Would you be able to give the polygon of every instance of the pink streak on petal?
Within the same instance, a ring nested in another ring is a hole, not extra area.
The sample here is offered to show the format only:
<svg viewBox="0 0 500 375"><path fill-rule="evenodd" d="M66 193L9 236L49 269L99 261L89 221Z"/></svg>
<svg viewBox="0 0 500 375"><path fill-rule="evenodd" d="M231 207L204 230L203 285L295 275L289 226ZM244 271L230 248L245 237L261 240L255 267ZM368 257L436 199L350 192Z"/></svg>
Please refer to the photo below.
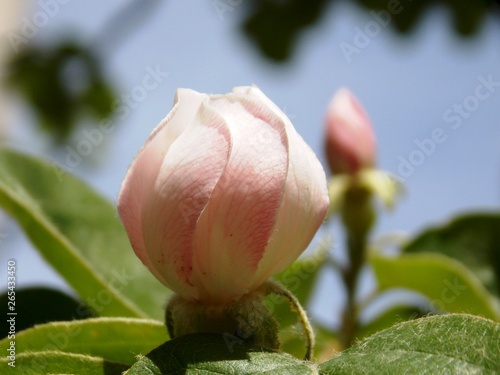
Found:
<svg viewBox="0 0 500 375"><path fill-rule="evenodd" d="M188 299L199 299L198 290L194 288L190 280L193 269L193 241L198 219L208 203L213 190L223 171L228 160L231 143L229 131L223 118L203 104L200 108L200 115L189 128L184 131L171 146L162 165L153 191L145 198L143 216L143 230L147 252L154 268L162 275L170 287Z"/></svg>
<svg viewBox="0 0 500 375"><path fill-rule="evenodd" d="M245 102L248 98L230 94L222 98L211 100L211 105L224 115L231 132L233 145L229 161L220 180L214 190L209 203L201 216L196 229L194 258L197 279L205 288L205 300L210 301L228 302L247 292L253 275L262 257L275 224L281 200L288 166L287 146L283 125L268 109L257 102Z"/></svg>
<svg viewBox="0 0 500 375"><path fill-rule="evenodd" d="M282 111L256 87L238 87L233 91L243 93L259 99L268 107L273 109L275 113L285 124L289 147L289 160L287 178L282 202L275 227L270 242L265 251L264 256L255 275L250 289L256 288L268 278L273 275L282 271L292 264L306 248L316 233L325 217L329 202L324 170L314 153L295 130L290 121Z"/></svg>
<svg viewBox="0 0 500 375"><path fill-rule="evenodd" d="M283 203L280 209L277 222L269 244L265 251L265 255L261 263L254 282L258 285L263 282L270 276L283 271L293 263L308 246L325 218L329 202L325 173L315 154L290 125L287 130L290 147L290 159L288 175L285 188Z"/></svg>
<svg viewBox="0 0 500 375"><path fill-rule="evenodd" d="M162 283L166 284L164 277L153 266L146 251L142 229L142 212L144 199L150 192L159 172L164 156L173 142L193 120L198 107L205 96L194 91L185 89L179 89L176 94L174 107L153 131L150 136L133 161L122 184L118 199L118 212L123 222L133 248L139 258Z"/></svg>

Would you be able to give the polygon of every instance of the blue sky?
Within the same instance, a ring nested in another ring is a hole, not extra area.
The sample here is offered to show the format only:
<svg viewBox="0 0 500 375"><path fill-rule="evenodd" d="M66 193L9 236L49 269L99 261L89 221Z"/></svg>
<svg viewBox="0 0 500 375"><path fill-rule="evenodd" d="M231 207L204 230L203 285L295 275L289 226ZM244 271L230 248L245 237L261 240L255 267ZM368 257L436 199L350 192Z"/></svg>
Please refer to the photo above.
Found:
<svg viewBox="0 0 500 375"><path fill-rule="evenodd" d="M74 0L61 5L45 26L39 28L36 39L47 41L70 30L81 39L90 43L103 55L106 72L115 80L120 95L146 94L138 100L122 99L129 109L115 129L85 162L71 170L111 199L115 198L128 165L153 128L169 112L176 87L186 87L209 93L229 92L233 86L256 84L289 115L297 129L323 162L322 142L324 111L334 92L343 85L353 91L370 115L378 140L378 166L405 179L407 193L393 213L382 213L374 235L395 231L415 232L432 223L439 223L460 212L483 209L499 210L500 120L500 25L488 20L478 38L461 40L451 31L451 19L445 9L438 8L426 15L414 34L402 37L394 33L389 25L373 29L374 17L345 1L330 7L319 24L302 35L292 61L284 66L265 61L239 32L237 26L243 14L243 7L237 7L221 16L216 12L212 1L174 0L160 3L148 19L118 44L103 44L102 32L107 21L120 9L122 1L114 0L99 3ZM2 244L8 255L18 258L20 287L35 284L62 286L63 282L36 255L14 224L2 221L5 238ZM52 158L65 159L65 151L55 154L50 150L48 141L38 134L34 137L32 115L16 104L12 125L7 133L9 145ZM349 44L355 47L355 35L368 27L372 34L358 51L347 58L342 48ZM137 88L151 69L162 72L155 88L144 92ZM95 156L103 159L96 167L89 162ZM25 15L29 18L42 8L33 8ZM76 142L83 135L77 131Z"/></svg>

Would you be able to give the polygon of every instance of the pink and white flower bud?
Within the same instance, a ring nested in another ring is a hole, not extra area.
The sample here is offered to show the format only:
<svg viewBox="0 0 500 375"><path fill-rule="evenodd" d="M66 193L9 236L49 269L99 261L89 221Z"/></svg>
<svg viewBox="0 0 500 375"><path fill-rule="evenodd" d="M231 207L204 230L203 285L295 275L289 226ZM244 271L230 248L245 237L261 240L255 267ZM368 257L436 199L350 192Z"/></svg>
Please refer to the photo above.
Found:
<svg viewBox="0 0 500 375"><path fill-rule="evenodd" d="M371 123L367 115L358 101L349 90L343 88L336 93L329 105L326 117L326 153L328 162L330 169L333 173L356 174L360 169L372 167L375 163L376 153L376 142Z"/></svg>
<svg viewBox="0 0 500 375"><path fill-rule="evenodd" d="M314 153L295 130L286 115L256 87L237 87L230 93L222 95L208 95L185 89L178 89L172 110L153 132L133 162L123 182L118 200L118 210L136 255L162 283L188 300L211 304L228 303L256 289L272 275L284 270L299 256L308 245L324 219L329 202L324 171Z"/></svg>

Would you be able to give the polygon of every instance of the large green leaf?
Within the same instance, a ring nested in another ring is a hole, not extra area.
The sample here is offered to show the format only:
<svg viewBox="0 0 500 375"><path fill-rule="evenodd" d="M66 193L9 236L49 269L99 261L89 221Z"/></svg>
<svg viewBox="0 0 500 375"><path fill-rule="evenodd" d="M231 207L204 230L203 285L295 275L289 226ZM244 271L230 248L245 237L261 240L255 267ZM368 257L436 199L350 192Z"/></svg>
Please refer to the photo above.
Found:
<svg viewBox="0 0 500 375"><path fill-rule="evenodd" d="M0 365L2 369L2 373L13 373L22 375L45 374L86 375L121 375L128 367L127 365L107 361L100 358L76 354L57 352L36 352L34 353L27 353L17 354L13 363L15 367L10 368L9 362L11 362L9 358L4 356L0 357Z"/></svg>
<svg viewBox="0 0 500 375"><path fill-rule="evenodd" d="M470 268L489 290L500 295L500 214L480 213L475 213L457 217L447 224L426 230L404 246L403 251L408 253L431 252L437 252L454 258L462 262Z"/></svg>
<svg viewBox="0 0 500 375"><path fill-rule="evenodd" d="M295 375L317 374L313 365L295 358L287 354L279 353L243 344L240 339L230 335L208 334L191 334L171 340L157 348L139 361L128 371L126 375L193 374L229 374L240 375L251 374Z"/></svg>
<svg viewBox="0 0 500 375"><path fill-rule="evenodd" d="M103 358L108 361L117 362L132 365L135 361L135 355L145 354L169 339L165 327L161 322L151 320L124 318L96 318L81 321L59 322L42 325L17 333L15 338L16 342L16 353L55 351L87 355ZM11 339L7 338L0 341L0 352L5 353L9 348Z"/></svg>
<svg viewBox="0 0 500 375"><path fill-rule="evenodd" d="M156 280L134 255L124 230L117 217L115 207L85 184L69 173L65 173L55 165L5 149L0 149L0 205L17 220L27 235L45 258L67 281L76 291L84 302L95 310L98 315L105 316L151 317L159 319L162 315L162 306L169 291ZM88 315L89 311L78 311L78 315Z"/></svg>
<svg viewBox="0 0 500 375"><path fill-rule="evenodd" d="M450 314L424 318L402 323L378 333L342 352L330 360L320 365L320 373L325 375L360 374L405 374L409 375L434 374L500 374L500 325L492 321L479 317L458 314L454 315Z"/></svg>
<svg viewBox="0 0 500 375"><path fill-rule="evenodd" d="M500 320L500 314L495 301L473 274L459 262L443 255L430 253L428 254L409 254L396 257L386 257L373 253L370 259L380 291L395 288L404 288L416 291L424 295L430 300L430 308L450 312L465 312L479 315L496 320Z"/></svg>
<svg viewBox="0 0 500 375"><path fill-rule="evenodd" d="M417 307L404 305L397 305L391 307L367 323L362 325L359 329L356 335L356 339L362 339L382 330L390 327L400 322L422 317L428 314L428 313Z"/></svg>

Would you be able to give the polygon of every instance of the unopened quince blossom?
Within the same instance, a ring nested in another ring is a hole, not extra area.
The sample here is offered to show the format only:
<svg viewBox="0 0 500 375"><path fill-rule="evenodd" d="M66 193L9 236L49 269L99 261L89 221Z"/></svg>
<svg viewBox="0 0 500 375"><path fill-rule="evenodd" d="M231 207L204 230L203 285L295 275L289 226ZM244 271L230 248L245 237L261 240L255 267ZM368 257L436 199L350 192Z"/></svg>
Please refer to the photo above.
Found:
<svg viewBox="0 0 500 375"><path fill-rule="evenodd" d="M140 259L161 282L187 300L209 304L222 304L229 303L258 288L271 276L286 269L306 248L324 219L329 202L324 171L313 152L298 134L285 114L256 87L236 87L231 93L220 95L207 95L188 89L178 89L173 109L152 133L130 167L123 182L118 200L118 210L135 252Z"/></svg>
<svg viewBox="0 0 500 375"><path fill-rule="evenodd" d="M360 169L373 167L375 163L376 151L376 142L371 123L367 115L361 105L356 98L348 89L342 88L335 94L328 107L326 117L326 138L325 136L327 158L330 169L333 173L341 173L353 175L362 170Z"/></svg>

